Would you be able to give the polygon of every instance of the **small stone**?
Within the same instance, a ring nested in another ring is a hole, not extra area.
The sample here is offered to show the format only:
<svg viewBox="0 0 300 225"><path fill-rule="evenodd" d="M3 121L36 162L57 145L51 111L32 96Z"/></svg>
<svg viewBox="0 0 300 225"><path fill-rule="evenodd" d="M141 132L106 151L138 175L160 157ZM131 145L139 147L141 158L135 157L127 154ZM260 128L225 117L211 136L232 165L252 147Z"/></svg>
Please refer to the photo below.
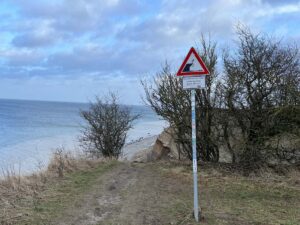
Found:
<svg viewBox="0 0 300 225"><path fill-rule="evenodd" d="M101 214L101 209L99 208L95 208L94 212L94 216L99 217L101 217L102 213Z"/></svg>
<svg viewBox="0 0 300 225"><path fill-rule="evenodd" d="M110 185L108 189L110 191L115 190L116 189L115 185Z"/></svg>

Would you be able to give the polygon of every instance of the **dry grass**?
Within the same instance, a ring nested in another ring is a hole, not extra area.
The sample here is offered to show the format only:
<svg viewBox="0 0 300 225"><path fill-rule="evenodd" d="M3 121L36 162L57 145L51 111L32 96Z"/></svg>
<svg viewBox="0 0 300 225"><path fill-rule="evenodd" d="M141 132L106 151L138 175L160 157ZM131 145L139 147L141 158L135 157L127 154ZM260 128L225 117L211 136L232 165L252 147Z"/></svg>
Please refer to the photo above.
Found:
<svg viewBox="0 0 300 225"><path fill-rule="evenodd" d="M246 225L250 224L273 225L296 225L300 224L300 216L299 212L300 206L300 172L298 168L286 167L283 174L281 169L280 173L276 173L274 169L266 168L255 174L251 174L248 176L244 176L237 169L225 164L211 164L207 163L199 166L199 199L202 210L203 216L202 224L215 225ZM179 203L172 208L168 213L172 213L175 217L182 218L183 223L178 224L195 224L191 215L192 207L192 180L191 165L187 163L165 163L161 165L161 170L165 176L181 181L182 183L190 185L190 194L186 194L182 193L176 198Z"/></svg>
<svg viewBox="0 0 300 225"><path fill-rule="evenodd" d="M110 184L122 186L113 190L115 194L119 194L126 200L119 204L125 204L129 211L136 207L140 219L144 217L149 221L172 221L167 224L195 224L192 214L192 168L190 162L167 162L163 161L150 163L129 165L115 162L109 163L75 158L71 154L58 151L54 156L47 170L41 173L25 177L20 176L12 170L6 171L6 179L0 183L0 225L21 224L50 224L58 218L63 218L72 204L75 209L87 206L81 204L85 197L89 196L97 202L97 197L102 196L103 190L112 193L108 188ZM282 168L267 168L244 177L237 167L227 164L217 164L205 163L199 165L199 195L203 216L202 224L213 225L246 225L250 224L273 225L300 225L300 173L299 168L286 167ZM117 210L118 215L111 214L111 221L117 220L119 214ZM79 210L70 216L79 216L83 212ZM125 213L122 218L129 218L129 214ZM127 187L126 181L133 184ZM124 180L126 189L121 185ZM123 205L112 205L117 208ZM117 224L115 223L103 223L107 224ZM121 220L120 224L125 221ZM137 178L138 182L134 182Z"/></svg>
<svg viewBox="0 0 300 225"><path fill-rule="evenodd" d="M14 224L18 221L22 220L22 218L30 217L31 209L36 207L36 206L41 199L41 194L52 182L58 182L63 179L64 176L73 172L87 170L95 167L104 160L92 160L81 157L76 157L62 149L57 149L52 158L47 169L33 174L29 176L21 176L21 171L16 172L16 168L10 168L2 169L2 178L0 181L0 225L7 225Z"/></svg>

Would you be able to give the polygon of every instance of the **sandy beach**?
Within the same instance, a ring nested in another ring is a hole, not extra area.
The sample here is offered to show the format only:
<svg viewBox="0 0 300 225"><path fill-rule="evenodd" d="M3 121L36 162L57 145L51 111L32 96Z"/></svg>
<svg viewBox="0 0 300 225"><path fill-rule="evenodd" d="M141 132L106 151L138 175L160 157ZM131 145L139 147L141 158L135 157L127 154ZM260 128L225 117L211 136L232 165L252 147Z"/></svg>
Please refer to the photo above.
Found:
<svg viewBox="0 0 300 225"><path fill-rule="evenodd" d="M143 138L140 139L131 143L127 144L123 147L123 155L121 159L121 160L125 160L132 161L137 154L146 150L153 146L158 136L159 135L154 135L154 136Z"/></svg>
<svg viewBox="0 0 300 225"><path fill-rule="evenodd" d="M55 151L53 143L65 143L56 148L63 147L66 152L70 152L74 156L83 154L82 149L80 149L78 141L74 137L70 136L63 136L61 137L50 138L43 140L30 141L14 146L15 151L19 152L21 154L16 155L11 151L6 151L6 153L2 155L1 160L0 158L1 169L5 171L8 169L14 171L23 175L28 175L42 169L46 169L51 158ZM152 135L154 136L141 137L126 144L123 148L123 156L119 159L122 161L130 161L134 160L135 156L140 153L145 151L153 146L158 136L159 135ZM22 149L30 149L30 151L22 151ZM48 151L42 150L40 149L48 149ZM4 174L0 174L0 178L1 176Z"/></svg>

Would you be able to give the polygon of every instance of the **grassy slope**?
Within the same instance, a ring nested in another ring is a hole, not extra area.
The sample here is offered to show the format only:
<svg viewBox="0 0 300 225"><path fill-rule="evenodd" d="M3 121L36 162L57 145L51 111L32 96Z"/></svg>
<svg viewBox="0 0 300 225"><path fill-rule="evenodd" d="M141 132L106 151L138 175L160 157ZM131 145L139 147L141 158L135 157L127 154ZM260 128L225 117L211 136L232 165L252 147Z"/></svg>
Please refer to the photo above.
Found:
<svg viewBox="0 0 300 225"><path fill-rule="evenodd" d="M53 180L46 189L41 194L35 201L33 204L33 208L29 208L27 220L20 221L15 224L26 224L30 225L39 224L49 224L52 219L63 215L64 209L68 208L68 206L72 204L76 204L81 201L81 198L85 192L88 192L94 184L101 182L101 180L99 182L99 177L101 178L101 175L117 166L119 162L114 161L110 162L102 163L95 167L95 168L84 171L79 171L68 174L64 177L65 178ZM24 208L26 208L26 202L24 202Z"/></svg>
<svg viewBox="0 0 300 225"><path fill-rule="evenodd" d="M221 225L265 224L284 225L296 225L300 224L300 198L299 173L295 176L291 178L275 176L271 179L255 178L248 178L237 175L233 175L228 172L210 167L205 169L200 166L200 204L202 208L202 213L204 217L202 224ZM33 208L26 208L25 201L23 208L28 212L28 216L26 220L15 224L49 224L52 218L61 217L70 204L75 205L80 203L85 192L88 193L93 185L102 185L101 175L121 164L117 162L111 162L100 165L93 169L86 171L76 172L69 174L62 180L57 180L51 183L35 202ZM160 195L165 195L162 201L169 201L162 203L158 202L155 204L168 205L156 217L162 217L173 218L170 224L195 224L191 214L193 205L192 198L192 179L190 166L179 164L158 162L158 163L141 164L146 170L150 170L162 178L160 182L166 181L169 184L161 184L161 192L155 186L151 187L146 191L154 190ZM158 206L153 205L153 210ZM126 199L126 193L122 194Z"/></svg>
<svg viewBox="0 0 300 225"><path fill-rule="evenodd" d="M228 172L206 168L200 172L199 186L200 192L199 198L203 216L202 224L221 225L226 224L230 225L257 224L296 225L300 224L300 187L299 172L295 176L290 178L284 177L278 177L276 174L272 179L262 178L250 178L229 174ZM177 209L174 209L173 214L179 213L181 218L186 218L182 224L193 224L193 220L188 215L186 205L191 205L193 204L191 195L182 194L179 198ZM190 168L185 166L165 166L164 173L174 176L192 185L192 178Z"/></svg>

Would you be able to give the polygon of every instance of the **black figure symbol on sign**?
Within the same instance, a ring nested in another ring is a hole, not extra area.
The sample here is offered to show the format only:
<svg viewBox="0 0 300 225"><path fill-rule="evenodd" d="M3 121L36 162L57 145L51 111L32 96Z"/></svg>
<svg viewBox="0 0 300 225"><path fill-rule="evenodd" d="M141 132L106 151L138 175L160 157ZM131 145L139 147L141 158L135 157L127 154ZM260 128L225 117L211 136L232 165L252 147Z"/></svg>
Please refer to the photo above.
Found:
<svg viewBox="0 0 300 225"><path fill-rule="evenodd" d="M191 63L187 63L184 68L183 71L184 72L190 72L190 69L194 62L194 60L193 58Z"/></svg>

